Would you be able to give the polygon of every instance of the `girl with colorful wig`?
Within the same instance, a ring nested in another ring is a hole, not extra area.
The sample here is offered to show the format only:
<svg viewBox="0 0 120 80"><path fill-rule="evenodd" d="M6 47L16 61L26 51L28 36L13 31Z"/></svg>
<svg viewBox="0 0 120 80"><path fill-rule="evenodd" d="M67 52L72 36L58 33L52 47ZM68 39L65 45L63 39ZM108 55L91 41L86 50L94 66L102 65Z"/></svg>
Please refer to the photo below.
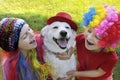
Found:
<svg viewBox="0 0 120 80"><path fill-rule="evenodd" d="M5 55L2 62L3 79L1 80L47 80L47 77L50 71L50 69L49 65L42 60L42 49L36 47L39 46L37 43L42 44L39 41L39 36L38 34L34 34L33 30L29 27L29 26L23 19L17 18L3 18L0 22L0 47L2 48L1 52Z"/></svg>
<svg viewBox="0 0 120 80"><path fill-rule="evenodd" d="M116 48L118 48L120 43L120 13L118 13L116 9L112 6L103 5L105 6L103 6L91 7L88 12L85 13L82 21L81 26L86 27L85 32L85 33L78 34L76 37L76 47L78 63L77 69L79 70L75 71L70 71L66 74L70 76L65 79L68 80L70 79L68 78L74 77L72 76L77 77L78 80L113 80L112 76L113 74L113 70L117 61L118 61L118 57L116 53Z"/></svg>

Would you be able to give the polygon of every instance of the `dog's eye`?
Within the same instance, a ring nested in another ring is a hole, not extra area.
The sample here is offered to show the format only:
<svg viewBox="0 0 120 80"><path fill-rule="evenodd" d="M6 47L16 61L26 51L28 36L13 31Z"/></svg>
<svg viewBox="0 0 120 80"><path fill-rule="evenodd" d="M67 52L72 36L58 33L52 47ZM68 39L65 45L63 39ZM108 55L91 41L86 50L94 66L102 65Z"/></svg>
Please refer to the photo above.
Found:
<svg viewBox="0 0 120 80"><path fill-rule="evenodd" d="M64 28L69 29L69 27L67 26Z"/></svg>
<svg viewBox="0 0 120 80"><path fill-rule="evenodd" d="M58 29L58 26L54 26L53 29Z"/></svg>

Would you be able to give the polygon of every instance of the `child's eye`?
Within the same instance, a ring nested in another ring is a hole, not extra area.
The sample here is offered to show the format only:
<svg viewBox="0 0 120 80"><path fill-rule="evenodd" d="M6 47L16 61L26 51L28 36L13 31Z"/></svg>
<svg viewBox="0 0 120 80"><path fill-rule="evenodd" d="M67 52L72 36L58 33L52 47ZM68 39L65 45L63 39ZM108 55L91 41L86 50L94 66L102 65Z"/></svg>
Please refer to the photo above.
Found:
<svg viewBox="0 0 120 80"><path fill-rule="evenodd" d="M103 39L102 38L96 35L95 34L95 38L99 40Z"/></svg>
<svg viewBox="0 0 120 80"><path fill-rule="evenodd" d="M88 32L91 33L93 31L90 29L88 29Z"/></svg>
<svg viewBox="0 0 120 80"><path fill-rule="evenodd" d="M23 36L23 39L26 39L27 38L27 34L26 32Z"/></svg>
<svg viewBox="0 0 120 80"><path fill-rule="evenodd" d="M27 30L30 31L30 28Z"/></svg>

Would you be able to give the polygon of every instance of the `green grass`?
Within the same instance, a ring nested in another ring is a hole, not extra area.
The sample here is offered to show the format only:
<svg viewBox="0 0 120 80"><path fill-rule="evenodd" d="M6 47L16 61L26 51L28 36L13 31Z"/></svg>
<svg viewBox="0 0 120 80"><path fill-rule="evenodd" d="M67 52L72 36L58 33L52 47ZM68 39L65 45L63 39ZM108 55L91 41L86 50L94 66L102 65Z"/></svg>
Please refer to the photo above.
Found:
<svg viewBox="0 0 120 80"><path fill-rule="evenodd" d="M35 30L39 30L40 32L41 28L42 28L46 25L46 21L49 17L54 16L57 12L62 11L69 12L73 18L73 19L77 24L79 26L79 24L82 18L83 13L91 6L101 5L106 4L110 5L114 5L119 12L120 10L120 1L118 0L0 0L0 19L4 18L5 17L15 17L22 18L29 24L31 28ZM114 74L114 80L120 80L120 62L118 62L115 69ZM81 28L79 27L79 29L77 33L80 33L81 32ZM120 57L120 54L118 54L119 55ZM0 78L1 80L1 76Z"/></svg>

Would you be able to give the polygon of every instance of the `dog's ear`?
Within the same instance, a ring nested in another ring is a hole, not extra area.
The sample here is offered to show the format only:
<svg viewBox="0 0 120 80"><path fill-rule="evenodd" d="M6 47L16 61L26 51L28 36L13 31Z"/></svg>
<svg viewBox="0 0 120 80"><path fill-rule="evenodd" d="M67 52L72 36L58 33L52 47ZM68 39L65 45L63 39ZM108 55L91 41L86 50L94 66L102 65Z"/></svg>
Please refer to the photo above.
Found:
<svg viewBox="0 0 120 80"><path fill-rule="evenodd" d="M48 30L49 26L50 25L46 25L43 29L42 27L41 34L43 36L45 36L47 33L49 29Z"/></svg>

